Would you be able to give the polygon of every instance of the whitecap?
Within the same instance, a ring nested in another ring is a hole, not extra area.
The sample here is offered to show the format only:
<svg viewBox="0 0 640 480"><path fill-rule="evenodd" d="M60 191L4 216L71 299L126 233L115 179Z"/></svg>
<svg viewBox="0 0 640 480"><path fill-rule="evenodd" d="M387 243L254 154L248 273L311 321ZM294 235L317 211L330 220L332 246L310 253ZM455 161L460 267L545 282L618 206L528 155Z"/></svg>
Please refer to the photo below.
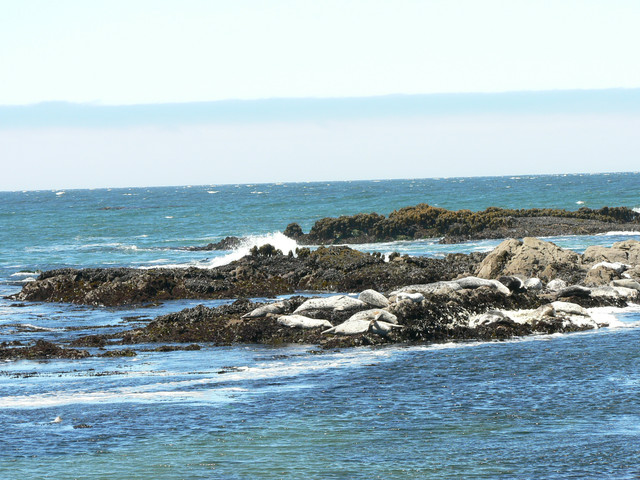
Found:
<svg viewBox="0 0 640 480"><path fill-rule="evenodd" d="M636 207L631 210L637 213L640 213L640 207Z"/></svg>
<svg viewBox="0 0 640 480"><path fill-rule="evenodd" d="M610 232L600 233L596 235L598 236L636 236L640 235L640 231L611 231Z"/></svg>
<svg viewBox="0 0 640 480"><path fill-rule="evenodd" d="M586 202L580 200L575 202L577 203L575 204L582 205Z"/></svg>
<svg viewBox="0 0 640 480"><path fill-rule="evenodd" d="M270 244L282 251L285 255L290 251L294 252L298 246L297 242L289 237L280 232L269 233L271 234L250 236L243 239L241 245L226 255L219 257L213 259L206 264L206 267L211 268L225 265L250 254L250 250L254 247L260 247L266 244Z"/></svg>
<svg viewBox="0 0 640 480"><path fill-rule="evenodd" d="M34 275L38 273L37 272L33 272L19 271L20 272L16 272L10 275L12 277L29 277Z"/></svg>
<svg viewBox="0 0 640 480"><path fill-rule="evenodd" d="M57 197L58 196L63 195L67 192L63 191L58 191L60 192L56 192Z"/></svg>
<svg viewBox="0 0 640 480"><path fill-rule="evenodd" d="M207 193L212 194L219 193L219 191L212 190L208 190Z"/></svg>

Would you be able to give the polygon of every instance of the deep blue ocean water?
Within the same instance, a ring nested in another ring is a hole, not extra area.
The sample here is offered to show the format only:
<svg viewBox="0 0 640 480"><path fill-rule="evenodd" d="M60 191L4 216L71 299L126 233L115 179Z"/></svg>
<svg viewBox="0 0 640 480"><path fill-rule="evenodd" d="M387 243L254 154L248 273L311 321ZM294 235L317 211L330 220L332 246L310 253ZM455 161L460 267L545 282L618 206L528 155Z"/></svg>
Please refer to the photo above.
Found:
<svg viewBox="0 0 640 480"><path fill-rule="evenodd" d="M314 345L274 348L252 345L225 347L204 346L201 351L143 352L133 358L5 362L0 365L0 478L218 478L231 479L334 478L639 478L640 470L640 307L622 310L606 309L598 313L617 318L616 327L581 334L542 336L498 342L355 349L318 353ZM614 206L640 207L640 173L503 177L242 185L22 192L0 192L0 296L16 292L39 271L57 267L190 265L213 266L240 257L252 245L270 241L286 251L296 244L276 233L295 220L307 231L317 218L373 211L380 213L423 202L447 208L479 210L491 206L518 208L544 207L567 208ZM155 316L201 303L217 305L224 301L176 301L140 310L32 303L18 307L0 298L0 341L44 339L55 341L146 323ZM443 246L432 240L355 246L363 250L439 256L447 253L491 250L499 240ZM580 251L592 244L610 245L619 239L640 239L640 234L554 237L560 246ZM179 248L218 241L228 235L248 236L247 244L233 252L190 252Z"/></svg>

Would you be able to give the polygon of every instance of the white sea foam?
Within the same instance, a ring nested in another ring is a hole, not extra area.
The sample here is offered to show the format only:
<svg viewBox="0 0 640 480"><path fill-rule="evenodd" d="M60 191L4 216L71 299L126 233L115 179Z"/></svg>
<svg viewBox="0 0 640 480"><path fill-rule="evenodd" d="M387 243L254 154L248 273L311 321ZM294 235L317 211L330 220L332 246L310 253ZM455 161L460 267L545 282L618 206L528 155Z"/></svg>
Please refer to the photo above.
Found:
<svg viewBox="0 0 640 480"><path fill-rule="evenodd" d="M57 194L55 195L59 196L63 195L67 192L61 191L55 193Z"/></svg>
<svg viewBox="0 0 640 480"><path fill-rule="evenodd" d="M240 246L228 254L220 257L216 257L207 263L198 266L211 268L225 265L241 258L249 254L251 249L255 246L260 247L266 244L270 244L282 251L285 255L290 251L294 252L298 246L297 242L280 232L275 232L270 234L255 236L251 236L244 238Z"/></svg>
<svg viewBox="0 0 640 480"><path fill-rule="evenodd" d="M631 210L637 213L640 213L640 207L636 207Z"/></svg>
<svg viewBox="0 0 640 480"><path fill-rule="evenodd" d="M611 231L609 232L608 232L597 234L597 236L638 236L640 235L640 231Z"/></svg>
<svg viewBox="0 0 640 480"><path fill-rule="evenodd" d="M16 272L10 275L12 277L29 277L37 274L37 272L28 272L18 271L20 272Z"/></svg>
<svg viewBox="0 0 640 480"><path fill-rule="evenodd" d="M581 205L582 205L586 202L582 201L577 201L576 204Z"/></svg>
<svg viewBox="0 0 640 480"><path fill-rule="evenodd" d="M59 331L59 329L53 328L44 327L26 323L21 323L23 324L17 324L16 326L26 330L35 331L47 331L51 332L55 331Z"/></svg>

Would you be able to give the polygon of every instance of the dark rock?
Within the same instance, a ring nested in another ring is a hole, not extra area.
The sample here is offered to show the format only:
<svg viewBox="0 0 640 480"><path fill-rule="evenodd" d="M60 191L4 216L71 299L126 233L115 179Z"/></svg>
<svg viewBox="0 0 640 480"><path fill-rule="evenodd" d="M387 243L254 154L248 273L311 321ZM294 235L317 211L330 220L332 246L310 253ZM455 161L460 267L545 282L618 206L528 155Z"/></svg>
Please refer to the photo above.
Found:
<svg viewBox="0 0 640 480"><path fill-rule="evenodd" d="M228 236L218 242L214 243L210 243L204 246L195 246L185 247L184 250L195 251L202 251L225 250L232 250L238 248L242 243L243 239L233 236Z"/></svg>
<svg viewBox="0 0 640 480"><path fill-rule="evenodd" d="M10 360L25 359L33 360L34 359L79 359L91 356L87 351L63 348L50 342L43 340L37 340L34 345L25 347L9 347L4 345L0 347L0 359Z"/></svg>
<svg viewBox="0 0 640 480"><path fill-rule="evenodd" d="M572 234L592 234L615 230L637 230L640 214L626 207L604 208L597 210L582 208L576 211L570 211L558 209L529 209L515 210L490 207L483 211L475 212L468 210L451 211L425 204L420 204L392 212L388 217L376 213L360 214L335 218L328 217L318 220L307 235L301 233L301 229L294 227L297 241L310 244L360 243L440 237L442 243L456 243L476 239L520 238L532 236L552 236Z"/></svg>

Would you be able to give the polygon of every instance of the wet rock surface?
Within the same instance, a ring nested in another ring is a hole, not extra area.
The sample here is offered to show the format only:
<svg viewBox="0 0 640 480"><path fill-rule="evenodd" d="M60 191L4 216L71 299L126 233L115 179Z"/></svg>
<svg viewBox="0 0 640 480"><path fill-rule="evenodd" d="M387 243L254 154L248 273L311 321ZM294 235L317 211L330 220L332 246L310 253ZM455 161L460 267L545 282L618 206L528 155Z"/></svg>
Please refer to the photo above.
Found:
<svg viewBox="0 0 640 480"><path fill-rule="evenodd" d="M348 346L451 341L503 339L529 334L574 332L603 326L584 309L602 306L622 307L640 299L640 277L637 263L640 241L627 241L580 255L539 239L527 238L521 240L506 240L489 254L450 255L443 259L399 257L386 262L381 255L358 252L347 247L322 247L315 251L303 250L295 257L267 249L217 269L166 269L150 270L118 269L58 270L44 273L34 282L28 283L16 297L20 300L72 301L78 303L118 304L159 300L169 298L207 298L242 297L232 303L215 308L200 306L157 317L144 326L105 335L89 335L75 339L68 347L84 347L92 351L63 347L41 340L29 345L1 344L0 358L11 359L83 358L87 356L131 356L136 354L135 345L153 343L191 345L187 347L161 346L157 349L198 348L201 344L224 345L243 343L259 343L272 345L313 344L329 349ZM349 296L339 294L311 299L300 295L265 303L255 303L243 297L273 295L293 292L297 289L354 292ZM115 345L126 345L121 349L104 349Z"/></svg>
<svg viewBox="0 0 640 480"><path fill-rule="evenodd" d="M224 266L211 269L188 268L154 269L145 270L129 268L76 269L53 270L42 273L36 280L27 284L14 298L24 301L42 301L111 306L146 303L174 299L210 299L270 296L288 294L303 290L326 291L361 291L367 289L382 291L410 283L426 283L442 279L451 279L474 270L485 254L452 254L443 259L400 257L396 261L387 263L380 255L364 253L345 247L322 247L312 252L307 249L300 251L297 257L279 253L264 255L250 255Z"/></svg>

